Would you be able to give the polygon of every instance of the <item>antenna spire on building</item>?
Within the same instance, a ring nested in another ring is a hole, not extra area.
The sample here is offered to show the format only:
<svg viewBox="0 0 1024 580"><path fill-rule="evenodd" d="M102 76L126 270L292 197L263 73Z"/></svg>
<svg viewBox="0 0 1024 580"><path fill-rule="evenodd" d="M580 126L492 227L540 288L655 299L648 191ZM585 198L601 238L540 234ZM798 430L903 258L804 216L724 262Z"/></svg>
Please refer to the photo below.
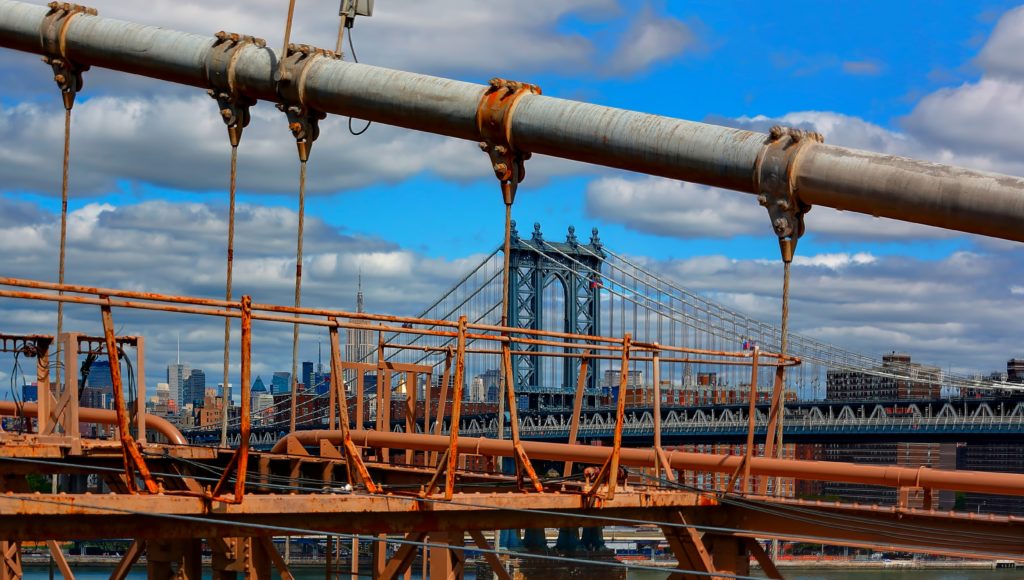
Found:
<svg viewBox="0 0 1024 580"><path fill-rule="evenodd" d="M361 265L359 268L358 275L357 306L357 312L362 313L364 306L363 295L361 281Z"/></svg>

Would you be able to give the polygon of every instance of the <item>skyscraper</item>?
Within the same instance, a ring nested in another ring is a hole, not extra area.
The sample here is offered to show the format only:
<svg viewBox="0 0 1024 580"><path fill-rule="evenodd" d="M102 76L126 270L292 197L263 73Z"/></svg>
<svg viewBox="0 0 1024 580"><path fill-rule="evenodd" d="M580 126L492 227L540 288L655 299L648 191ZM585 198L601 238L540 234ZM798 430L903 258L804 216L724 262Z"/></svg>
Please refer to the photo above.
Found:
<svg viewBox="0 0 1024 580"><path fill-rule="evenodd" d="M302 383L305 390L308 391L312 390L315 386L315 375L313 362L309 361L304 361L302 364Z"/></svg>
<svg viewBox="0 0 1024 580"><path fill-rule="evenodd" d="M290 382L291 374L287 372L278 371L273 373L270 389L272 394L291 394L291 389Z"/></svg>
<svg viewBox="0 0 1024 580"><path fill-rule="evenodd" d="M188 378L184 384L184 404L202 405L206 394L206 381L205 372L199 369L192 369Z"/></svg>
<svg viewBox="0 0 1024 580"><path fill-rule="evenodd" d="M177 409L181 409L185 401L185 383L191 374L191 370L187 364L183 364L179 362L167 366L167 382L169 386L169 399L175 401Z"/></svg>
<svg viewBox="0 0 1024 580"><path fill-rule="evenodd" d="M348 362L361 362L365 363L372 362L371 354L376 348L373 331L368 329L349 329L346 333L346 344L344 356L344 360ZM356 306L358 312L364 312L364 299L361 284L361 272L359 276ZM345 375L346 385L354 380L354 374L348 371Z"/></svg>

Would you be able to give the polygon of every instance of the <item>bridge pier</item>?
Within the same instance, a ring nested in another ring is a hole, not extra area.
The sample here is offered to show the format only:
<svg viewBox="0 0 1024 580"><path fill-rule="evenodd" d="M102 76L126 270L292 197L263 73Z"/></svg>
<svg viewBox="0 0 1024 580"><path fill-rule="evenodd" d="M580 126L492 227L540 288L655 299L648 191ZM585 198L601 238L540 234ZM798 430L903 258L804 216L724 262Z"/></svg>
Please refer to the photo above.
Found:
<svg viewBox="0 0 1024 580"><path fill-rule="evenodd" d="M601 551L607 549L603 536L603 527L598 526L596 527L586 527L582 529L581 542L583 549L590 551Z"/></svg>
<svg viewBox="0 0 1024 580"><path fill-rule="evenodd" d="M500 545L502 549L513 550L522 550L524 546L521 538L519 529L504 529L499 531Z"/></svg>
<svg viewBox="0 0 1024 580"><path fill-rule="evenodd" d="M524 533L523 540L523 546L526 550L537 551L547 551L548 548L545 528L527 528Z"/></svg>
<svg viewBox="0 0 1024 580"><path fill-rule="evenodd" d="M575 527L564 527L559 529L559 533L556 541L555 548L557 551L568 554L574 553L582 548L582 544L579 537L579 528Z"/></svg>

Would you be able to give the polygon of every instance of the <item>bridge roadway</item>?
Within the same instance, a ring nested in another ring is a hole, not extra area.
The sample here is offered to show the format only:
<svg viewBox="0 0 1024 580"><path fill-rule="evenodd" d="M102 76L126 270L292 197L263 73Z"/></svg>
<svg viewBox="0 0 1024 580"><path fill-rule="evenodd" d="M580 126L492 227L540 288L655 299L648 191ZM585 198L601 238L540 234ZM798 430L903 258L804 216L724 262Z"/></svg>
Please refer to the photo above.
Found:
<svg viewBox="0 0 1024 580"><path fill-rule="evenodd" d="M974 442L1020 442L1024 436L1024 398L946 399L907 401L800 401L785 404L785 441L792 443ZM664 445L728 443L741 444L746 440L748 405L738 404L694 406L663 406L662 411L662 440ZM568 439L571 411L562 408L520 413L521 436L527 440L563 442ZM578 438L582 442L599 441L610 442L614 427L614 408L596 408L582 411ZM624 443L635 448L653 444L653 408L643 407L628 410L623 432ZM460 435L496 437L497 423L495 413L464 416L460 423ZM287 425L254 426L251 441L256 449L268 449L287 433ZM220 429L197 429L183 431L190 444L217 445L220 440ZM757 435L763 440L767 423L768 404L757 405L755 419ZM298 425L298 429L322 429L326 427L326 419ZM405 431L404 421L392 421L391 430L397 432ZM230 434L230 446L238 445L237 429Z"/></svg>

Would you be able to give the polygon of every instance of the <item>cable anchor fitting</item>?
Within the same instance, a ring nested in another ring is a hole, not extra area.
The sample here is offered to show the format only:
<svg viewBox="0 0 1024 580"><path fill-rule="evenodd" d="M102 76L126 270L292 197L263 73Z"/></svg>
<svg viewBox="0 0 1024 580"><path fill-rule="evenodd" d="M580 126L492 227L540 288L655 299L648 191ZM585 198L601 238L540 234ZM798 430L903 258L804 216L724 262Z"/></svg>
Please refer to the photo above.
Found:
<svg viewBox="0 0 1024 580"><path fill-rule="evenodd" d="M242 48L251 45L261 49L266 47L265 39L221 31L215 34L216 40L211 48L205 67L206 79L211 88L206 92L217 101L220 114L226 126L232 147L238 147L243 128L247 126L250 120L249 108L256 104L256 99L242 95L238 90L235 77L235 68Z"/></svg>
<svg viewBox="0 0 1024 580"><path fill-rule="evenodd" d="M281 77L276 84L276 89L281 101L276 107L286 114L291 132L295 138L300 161L307 162L313 142L320 136L318 122L326 117L326 114L310 107L305 102L305 80L312 66L319 57L337 60L341 57L332 51L303 44L289 44L281 63Z"/></svg>
<svg viewBox="0 0 1024 580"><path fill-rule="evenodd" d="M66 2L49 2L49 9L40 26L40 38L43 54L42 61L51 66L55 80L61 92L65 109L71 111L77 94L83 88L83 78L82 73L89 69L89 65L76 64L66 55L66 33L71 20L79 14L95 16L99 13L96 9Z"/></svg>
<svg viewBox="0 0 1024 580"><path fill-rule="evenodd" d="M812 207L799 198L796 177L800 154L807 145L824 142L822 135L817 132L774 125L770 131L765 144L757 160L754 175L759 204L767 209L773 229L778 237L783 260L786 264L792 261L798 239L802 236L805 230L804 216Z"/></svg>
<svg viewBox="0 0 1024 580"><path fill-rule="evenodd" d="M479 147L488 154L496 177L501 183L503 197L506 204L511 204L514 200L517 185L525 178L525 161L532 155L528 152L520 151L514 146L512 138L512 117L517 104L524 95L540 95L542 91L537 85L497 78L493 78L481 98L477 112L477 124L481 139Z"/></svg>

